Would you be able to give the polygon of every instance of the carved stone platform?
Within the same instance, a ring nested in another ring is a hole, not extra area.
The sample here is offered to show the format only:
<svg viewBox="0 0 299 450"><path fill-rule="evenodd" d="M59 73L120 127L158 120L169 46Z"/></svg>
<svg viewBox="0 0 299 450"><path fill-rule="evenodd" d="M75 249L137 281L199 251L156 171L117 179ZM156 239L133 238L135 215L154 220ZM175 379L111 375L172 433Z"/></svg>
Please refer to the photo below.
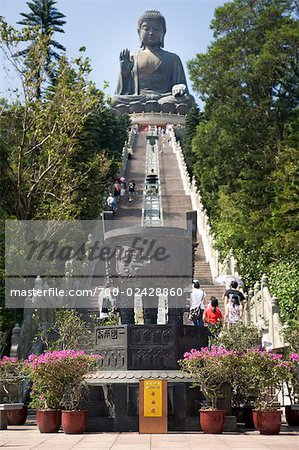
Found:
<svg viewBox="0 0 299 450"><path fill-rule="evenodd" d="M140 113L136 113L130 114L130 117L132 124L137 124L141 126L146 126L151 125L156 126L164 126L168 123L172 124L176 127L185 127L185 120L186 116L181 114L175 113L170 113L156 112L158 113L150 112L146 113L145 111Z"/></svg>
<svg viewBox="0 0 299 450"><path fill-rule="evenodd" d="M175 370L179 369L178 360L182 358L184 353L192 348L198 348L207 346L208 340L206 328L202 328L191 326L182 326L174 325L134 325L104 326L96 328L96 350L103 356L102 365L102 370Z"/></svg>

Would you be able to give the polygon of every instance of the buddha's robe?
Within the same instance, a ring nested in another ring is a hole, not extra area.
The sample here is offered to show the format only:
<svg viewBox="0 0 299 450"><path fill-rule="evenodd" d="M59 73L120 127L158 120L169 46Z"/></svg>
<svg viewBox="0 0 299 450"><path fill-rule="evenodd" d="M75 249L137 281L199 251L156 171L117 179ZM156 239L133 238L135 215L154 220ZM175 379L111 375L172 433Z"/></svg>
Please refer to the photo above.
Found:
<svg viewBox="0 0 299 450"><path fill-rule="evenodd" d="M119 79L113 102L115 104L123 103L127 104L134 101L144 102L148 100L160 100L178 103L183 101L189 103L192 98L186 89L186 95L180 98L172 96L172 87L177 84L183 84L187 85L184 70L180 58L175 54L160 49L154 52L146 49L132 55L134 65L132 70L128 77L124 77L121 73Z"/></svg>

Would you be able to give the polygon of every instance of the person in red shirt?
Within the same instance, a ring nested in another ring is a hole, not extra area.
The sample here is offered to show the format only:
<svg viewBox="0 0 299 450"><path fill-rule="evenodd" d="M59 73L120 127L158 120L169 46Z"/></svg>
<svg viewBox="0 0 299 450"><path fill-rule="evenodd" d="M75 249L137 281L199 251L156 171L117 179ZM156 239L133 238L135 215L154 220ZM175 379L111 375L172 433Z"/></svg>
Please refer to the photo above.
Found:
<svg viewBox="0 0 299 450"><path fill-rule="evenodd" d="M212 296L210 299L210 304L204 312L204 319L205 323L211 323L211 324L215 325L222 320L222 313L218 307L218 301L216 297Z"/></svg>
<svg viewBox="0 0 299 450"><path fill-rule="evenodd" d="M203 318L205 325L209 327L208 328L210 333L210 338L213 340L209 340L210 345L212 345L215 338L217 340L218 336L222 329L222 313L218 307L218 301L216 297L212 296L210 299L210 303L209 305L204 312Z"/></svg>

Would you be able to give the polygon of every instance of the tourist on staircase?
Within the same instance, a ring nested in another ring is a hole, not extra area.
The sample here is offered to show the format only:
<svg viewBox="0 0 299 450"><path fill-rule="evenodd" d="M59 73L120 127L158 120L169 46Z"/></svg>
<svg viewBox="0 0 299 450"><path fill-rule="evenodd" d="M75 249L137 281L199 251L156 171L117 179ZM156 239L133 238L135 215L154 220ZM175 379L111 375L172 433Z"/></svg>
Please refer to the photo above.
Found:
<svg viewBox="0 0 299 450"><path fill-rule="evenodd" d="M128 189L129 193L129 196L128 199L130 203L134 198L135 192L135 183L133 179L131 180L130 180Z"/></svg>
<svg viewBox="0 0 299 450"><path fill-rule="evenodd" d="M242 316L243 308L240 301L239 297L237 294L233 294L231 298L230 297L226 305L225 316L224 321L227 328L229 329L235 324L242 322Z"/></svg>
<svg viewBox="0 0 299 450"><path fill-rule="evenodd" d="M126 178L124 177L120 177L120 199L123 199L125 197L127 185L126 184Z"/></svg>
<svg viewBox="0 0 299 450"><path fill-rule="evenodd" d="M116 202L115 198L111 192L110 192L108 197L107 198L106 202L109 209L113 214L114 217L116 210Z"/></svg>
<svg viewBox="0 0 299 450"><path fill-rule="evenodd" d="M240 290L236 289L238 288L238 282L234 280L230 282L230 288L224 292L226 293L223 294L224 306L226 312L226 309L229 299L232 300L233 295L237 296L239 300L241 307L242 311L240 312L242 313L241 315L243 318L244 310L244 302L245 298L243 294Z"/></svg>
<svg viewBox="0 0 299 450"><path fill-rule="evenodd" d="M193 288L190 297L190 311L189 318L193 323L196 326L202 327L204 326L203 317L203 313L205 309L205 307L206 293L201 289L200 288L200 284L199 280L193 280Z"/></svg>
<svg viewBox="0 0 299 450"><path fill-rule="evenodd" d="M217 337L219 334L222 328L222 320L223 316L221 311L218 306L219 306L218 300L216 297L212 296L210 299L210 303L203 313L203 318L204 322L208 327L212 337Z"/></svg>
<svg viewBox="0 0 299 450"><path fill-rule="evenodd" d="M116 202L118 202L120 198L121 189L120 180L119 178L115 180L114 185L114 196L116 200Z"/></svg>

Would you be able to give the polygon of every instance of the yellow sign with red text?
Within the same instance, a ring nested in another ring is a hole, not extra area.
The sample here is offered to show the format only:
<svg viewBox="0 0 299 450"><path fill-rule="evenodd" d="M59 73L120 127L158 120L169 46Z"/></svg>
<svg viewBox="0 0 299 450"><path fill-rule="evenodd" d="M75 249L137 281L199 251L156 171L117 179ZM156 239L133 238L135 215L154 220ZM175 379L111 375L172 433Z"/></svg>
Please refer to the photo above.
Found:
<svg viewBox="0 0 299 450"><path fill-rule="evenodd" d="M144 380L144 417L162 417L162 380Z"/></svg>

